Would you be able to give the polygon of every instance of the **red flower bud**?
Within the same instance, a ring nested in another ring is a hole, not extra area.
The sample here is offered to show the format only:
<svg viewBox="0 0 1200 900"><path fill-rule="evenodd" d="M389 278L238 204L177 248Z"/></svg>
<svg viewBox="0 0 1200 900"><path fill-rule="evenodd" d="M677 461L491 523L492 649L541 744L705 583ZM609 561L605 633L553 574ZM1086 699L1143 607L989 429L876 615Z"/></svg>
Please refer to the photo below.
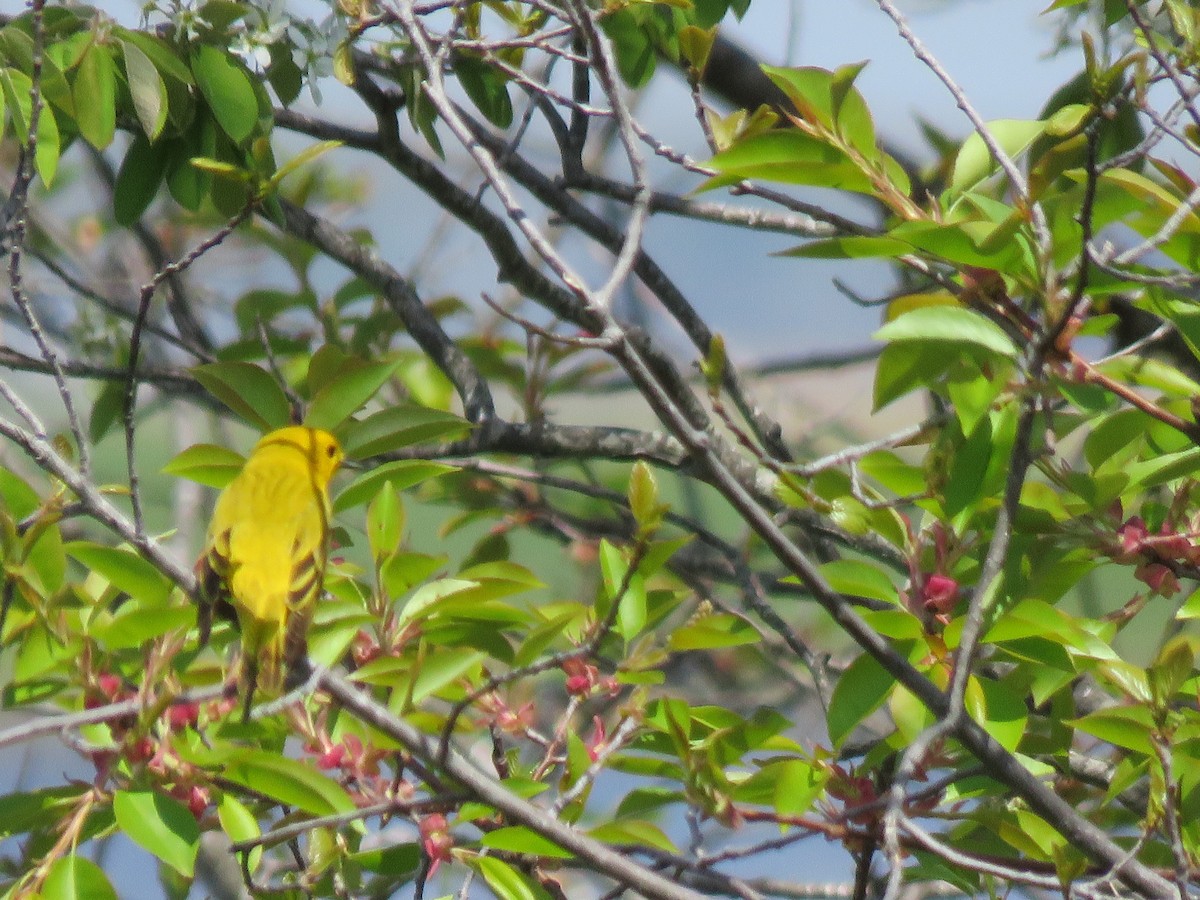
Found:
<svg viewBox="0 0 1200 900"><path fill-rule="evenodd" d="M173 705L168 709L167 718L169 726L172 730L177 731L196 726L199 718L199 703L182 703Z"/></svg>
<svg viewBox="0 0 1200 900"><path fill-rule="evenodd" d="M944 614L952 610L959 597L959 586L956 580L944 574L935 573L929 576L925 581L923 588L923 601L926 609L937 614Z"/></svg>
<svg viewBox="0 0 1200 900"><path fill-rule="evenodd" d="M331 747L319 756L317 760L317 764L318 768L327 770L341 766L346 754L346 749L344 745L339 744Z"/></svg>
<svg viewBox="0 0 1200 900"><path fill-rule="evenodd" d="M1157 593L1165 597L1171 597L1181 589L1177 578L1171 569L1161 563L1149 563L1138 567L1135 571L1135 577L1142 581Z"/></svg>

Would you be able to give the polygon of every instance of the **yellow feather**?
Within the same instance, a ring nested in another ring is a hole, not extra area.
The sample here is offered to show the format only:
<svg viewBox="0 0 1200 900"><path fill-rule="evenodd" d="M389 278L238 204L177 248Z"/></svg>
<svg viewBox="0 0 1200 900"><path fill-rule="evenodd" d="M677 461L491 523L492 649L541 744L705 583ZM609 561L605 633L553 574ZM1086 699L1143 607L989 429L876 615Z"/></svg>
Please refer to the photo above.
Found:
<svg viewBox="0 0 1200 900"><path fill-rule="evenodd" d="M197 571L203 604L199 616L201 644L206 643L214 612L235 616L242 635L241 689L244 695L244 718L248 718L256 686L276 693L285 683L285 670L292 670L307 654L306 636L314 605L322 589L330 526L329 482L345 456L332 433L303 426L291 426L268 433L256 445L238 476L224 489L217 502Z"/></svg>

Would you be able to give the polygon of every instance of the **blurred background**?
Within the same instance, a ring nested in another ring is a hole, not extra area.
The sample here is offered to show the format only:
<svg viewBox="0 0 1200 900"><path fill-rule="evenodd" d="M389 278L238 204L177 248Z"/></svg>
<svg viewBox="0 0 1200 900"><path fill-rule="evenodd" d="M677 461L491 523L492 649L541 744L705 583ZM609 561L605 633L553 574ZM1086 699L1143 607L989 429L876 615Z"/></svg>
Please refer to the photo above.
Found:
<svg viewBox="0 0 1200 900"><path fill-rule="evenodd" d="M864 299L885 296L893 285L888 268L881 263L802 260L772 256L797 244L796 238L661 217L652 220L645 245L714 329L725 335L731 354L742 366L793 361L813 355L855 355L866 348L880 320L880 309L854 304L833 285L836 277ZM945 88L915 56L873 0L754 0L744 21L727 23L726 34L769 64L833 67L870 60L857 82L873 113L880 138L917 162L934 158L919 126L922 121L958 140L968 133L968 123ZM1077 50L1051 55L1059 39L1055 20L1041 15L1049 0L913 0L897 3L920 38L958 82L984 119L1035 119L1050 93L1083 67ZM365 205L348 204L339 225L370 229L384 257L412 277L425 299L454 294L473 305L496 284L493 261L473 235L449 226L443 211L394 172L377 166L357 168L354 153L339 150L338 173L356 183ZM864 433L884 432L896 421L913 421L909 412L893 410L871 422L871 370L869 362L846 369L770 379L763 395L770 410L798 429L848 421ZM662 141L700 160L710 156L693 114L688 87L679 72L664 65L635 105L638 118ZM0 754L0 787L5 793L91 776L91 768L55 739ZM122 840L107 843L99 860L125 898L164 897L150 856ZM249 259L239 267L222 254L213 266L203 260L195 273L215 291L235 294L278 278L277 262ZM811 880L843 881L852 874L849 856L814 839L788 850L787 867L807 866ZM298 106L347 123L369 127L370 118L347 89L328 77L319 109L307 94ZM651 168L656 188L683 193L696 189L699 181L664 163ZM872 221L872 209L814 193L812 199L862 221ZM100 6L127 25L140 21L141 3L113 0ZM633 294L622 298L627 313L662 322L657 310ZM328 14L328 4L296 1L288 8L318 20ZM64 212L93 198L68 191L53 200ZM585 248L580 266L593 278L603 277L607 256L587 261ZM609 419L604 405L566 412L566 417ZM345 276L330 265L326 287L332 290ZM467 184L479 181L464 157L460 171ZM19 15L25 4L5 0L0 11ZM168 442L190 443L188 422ZM280 132L278 140L283 150L303 144ZM84 178L75 182L77 191L90 191ZM0 728L16 722L0 712ZM613 408L625 402L614 393Z"/></svg>

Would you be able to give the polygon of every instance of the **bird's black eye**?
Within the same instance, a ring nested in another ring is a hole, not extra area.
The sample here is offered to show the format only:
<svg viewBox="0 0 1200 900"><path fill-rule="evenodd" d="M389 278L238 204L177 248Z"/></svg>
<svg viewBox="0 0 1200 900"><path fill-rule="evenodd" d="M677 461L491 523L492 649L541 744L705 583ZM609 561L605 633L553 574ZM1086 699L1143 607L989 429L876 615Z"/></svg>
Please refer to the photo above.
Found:
<svg viewBox="0 0 1200 900"><path fill-rule="evenodd" d="M335 446L329 445L326 452L328 457L333 458L336 454L337 450Z"/></svg>

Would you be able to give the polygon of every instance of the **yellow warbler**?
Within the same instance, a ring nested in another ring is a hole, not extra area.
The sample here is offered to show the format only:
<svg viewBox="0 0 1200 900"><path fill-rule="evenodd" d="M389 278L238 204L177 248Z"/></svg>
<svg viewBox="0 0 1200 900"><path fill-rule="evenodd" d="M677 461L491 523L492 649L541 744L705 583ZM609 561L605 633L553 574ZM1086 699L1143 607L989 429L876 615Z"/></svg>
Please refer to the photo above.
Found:
<svg viewBox="0 0 1200 900"><path fill-rule="evenodd" d="M238 476L224 489L217 502L203 552L196 566L202 602L198 616L201 646L207 642L214 611L238 622L242 637L240 688L244 696L243 719L248 719L256 686L261 681L264 688L276 692L284 685L284 671L293 669L307 654L306 635L316 600L322 589L327 555L331 513L327 486L345 456L335 436L325 431L303 426L291 426L272 431L259 440Z"/></svg>

